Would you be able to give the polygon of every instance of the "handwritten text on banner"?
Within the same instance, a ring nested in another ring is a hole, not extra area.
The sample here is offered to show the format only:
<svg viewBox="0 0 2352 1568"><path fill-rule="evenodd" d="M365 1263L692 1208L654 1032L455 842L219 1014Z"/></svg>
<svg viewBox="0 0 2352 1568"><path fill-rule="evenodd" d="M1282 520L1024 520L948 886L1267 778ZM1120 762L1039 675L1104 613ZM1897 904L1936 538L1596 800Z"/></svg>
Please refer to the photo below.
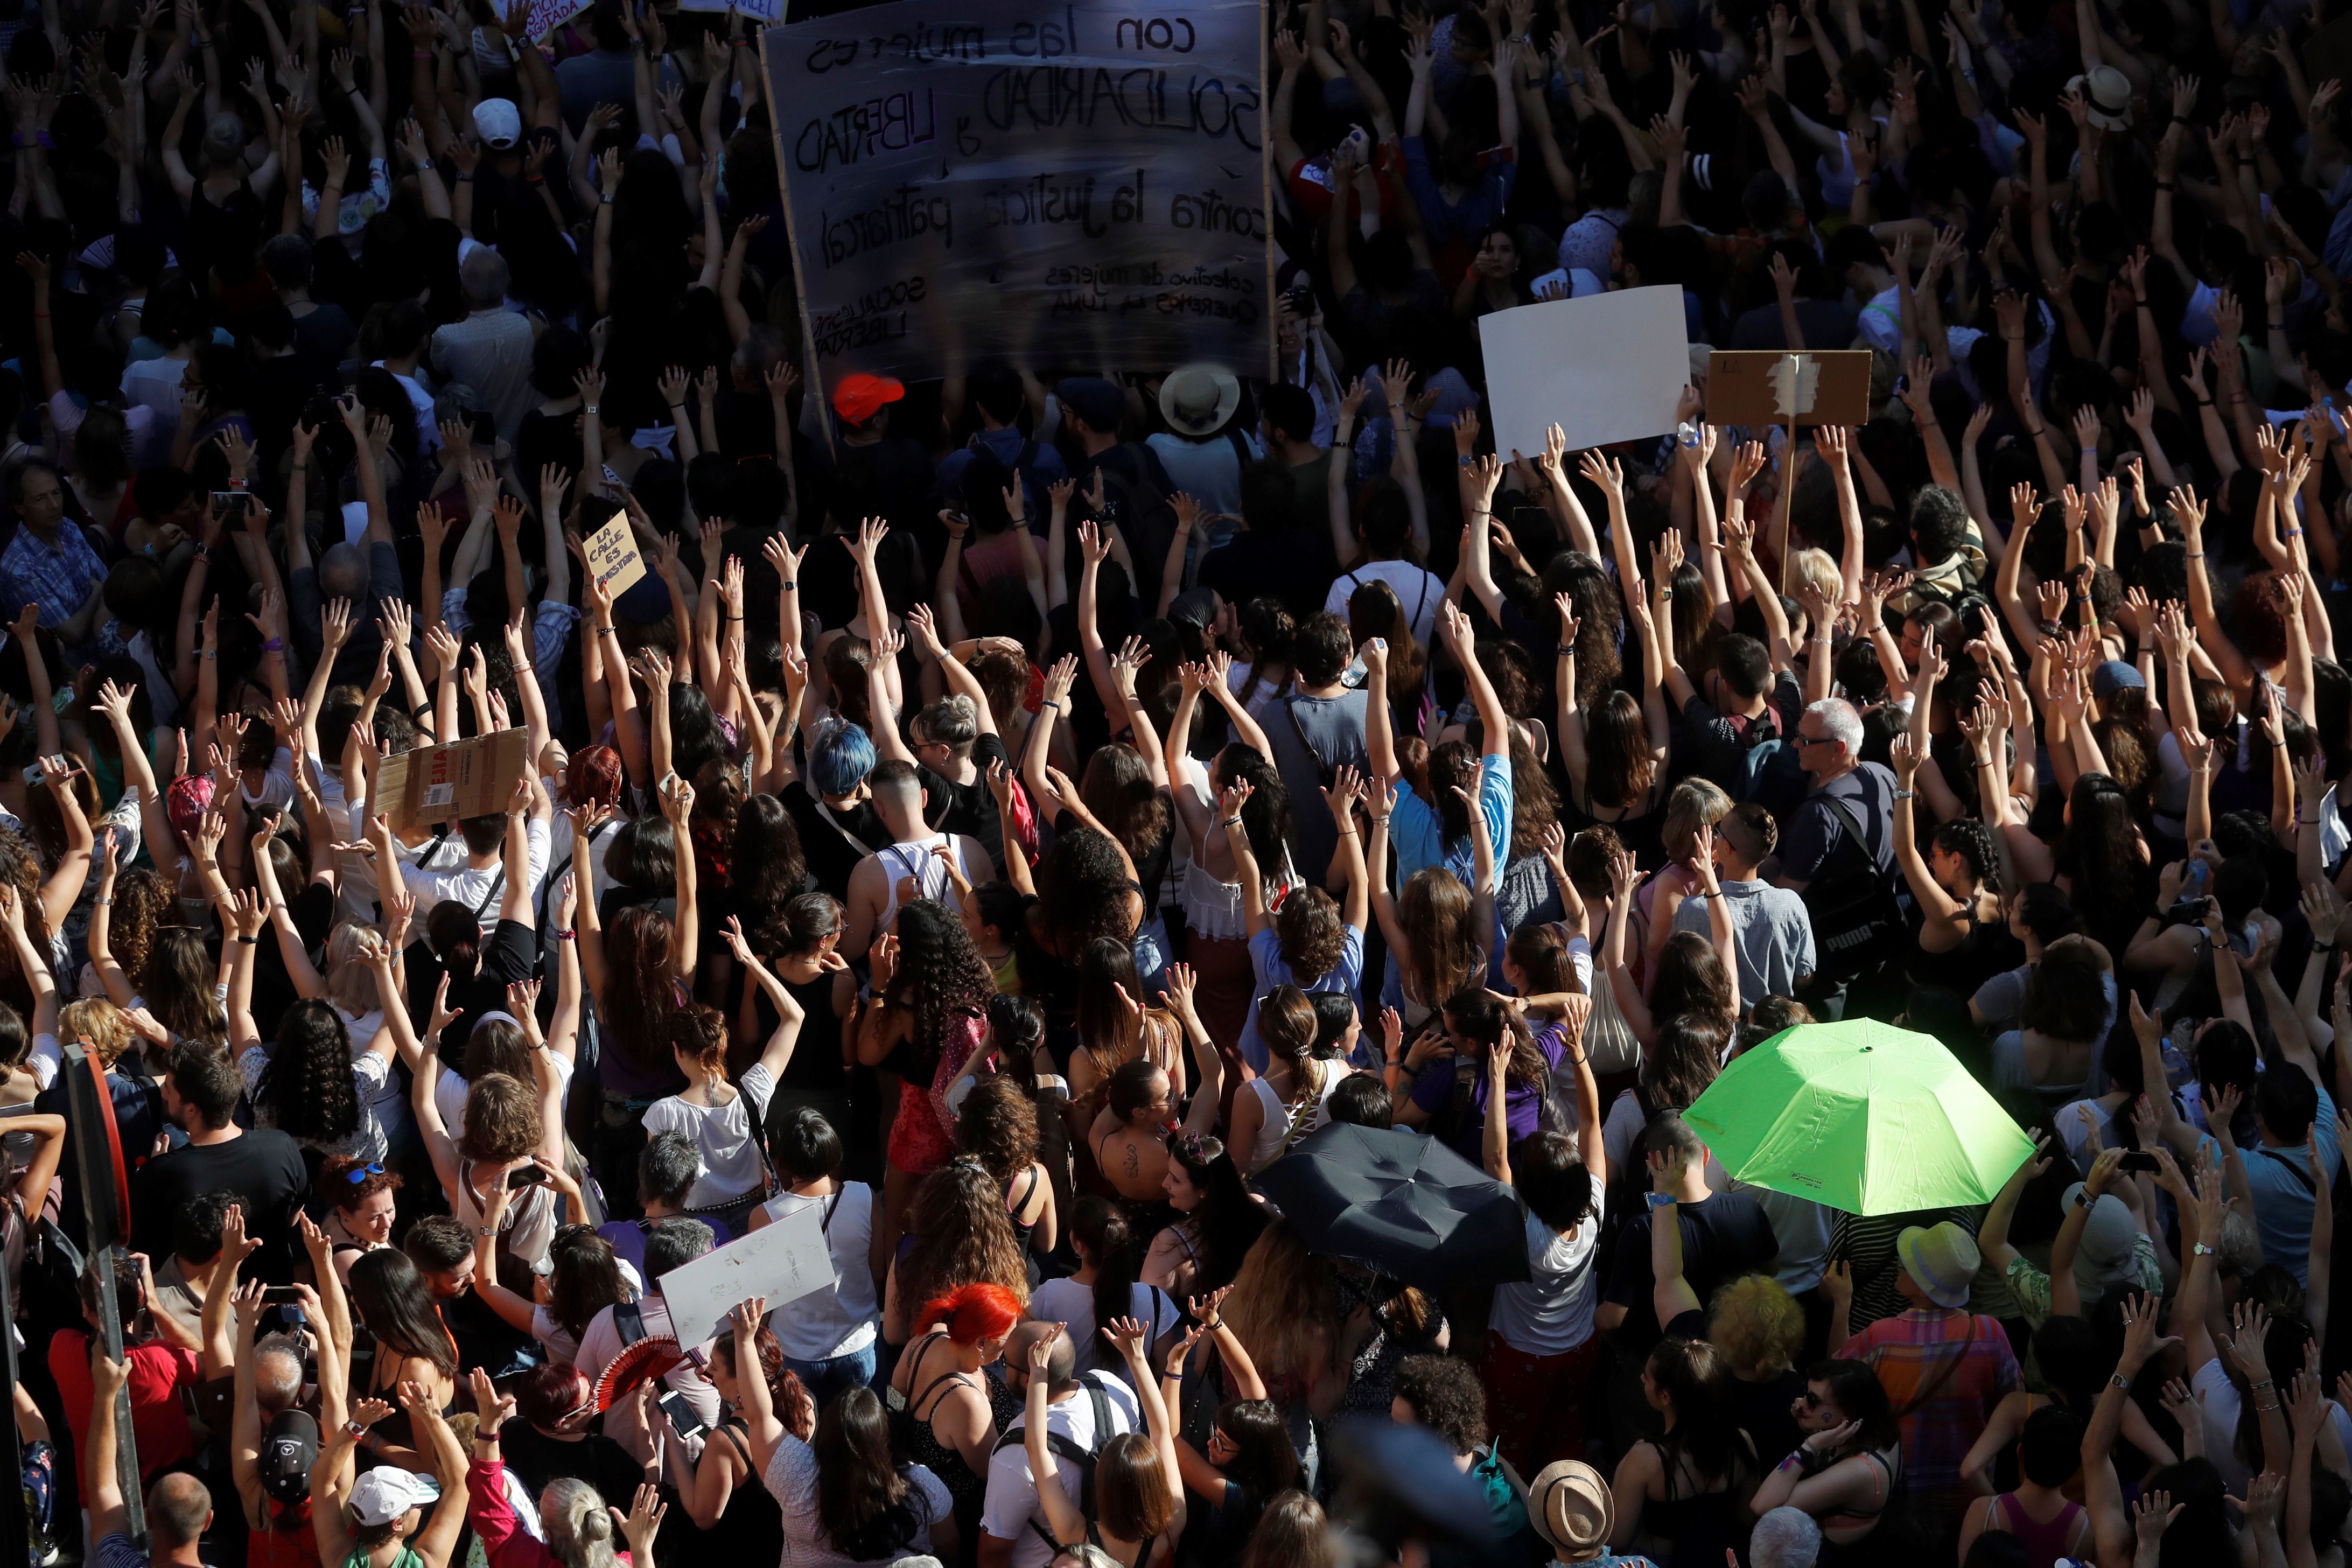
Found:
<svg viewBox="0 0 2352 1568"><path fill-rule="evenodd" d="M1128 0L978 0L949 11L927 0L904 1L767 29L761 40L812 339L827 387L854 371L913 378L961 371L986 358L1071 363L1099 357L1139 371L1204 359L1255 370L1267 359L1266 231L1257 0L1144 11Z"/></svg>

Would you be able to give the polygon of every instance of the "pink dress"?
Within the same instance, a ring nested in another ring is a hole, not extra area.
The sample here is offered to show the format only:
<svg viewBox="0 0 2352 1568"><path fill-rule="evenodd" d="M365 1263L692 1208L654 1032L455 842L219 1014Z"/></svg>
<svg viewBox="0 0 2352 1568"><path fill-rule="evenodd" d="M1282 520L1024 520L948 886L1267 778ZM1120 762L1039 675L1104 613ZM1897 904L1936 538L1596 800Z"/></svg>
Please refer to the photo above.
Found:
<svg viewBox="0 0 2352 1568"><path fill-rule="evenodd" d="M928 1086L901 1079L901 1103L893 1122L887 1147L887 1161L893 1167L919 1177L942 1166L954 1152L954 1118L946 1102L946 1090L954 1084L985 1037L985 1019L978 1014L964 1014L950 1021L942 1042L938 1065Z"/></svg>

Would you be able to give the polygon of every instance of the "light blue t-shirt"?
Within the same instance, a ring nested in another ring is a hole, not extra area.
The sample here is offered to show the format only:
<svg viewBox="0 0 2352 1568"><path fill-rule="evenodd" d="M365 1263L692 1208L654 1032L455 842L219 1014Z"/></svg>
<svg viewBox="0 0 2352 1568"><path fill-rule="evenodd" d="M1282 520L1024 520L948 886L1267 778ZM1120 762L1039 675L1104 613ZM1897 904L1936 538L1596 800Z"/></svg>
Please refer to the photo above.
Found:
<svg viewBox="0 0 2352 1568"><path fill-rule="evenodd" d="M2306 1283L2309 1242L2315 1201L2305 1155L2306 1142L2291 1149L2247 1148L2242 1152L2253 1201L2252 1209L2267 1261L2289 1268L2300 1283ZM2320 1089L2313 1131L2326 1180L2333 1182L2342 1160L2334 1102L2326 1089Z"/></svg>
<svg viewBox="0 0 2352 1568"><path fill-rule="evenodd" d="M1444 842L1442 816L1409 787L1398 790L1390 825L1391 844L1396 858L1398 886L1420 870L1441 865L1453 871L1468 886L1475 886L1475 856L1469 835L1454 843ZM1477 799L1498 865L1508 853L1512 826L1513 766L1507 754L1482 757Z"/></svg>
<svg viewBox="0 0 2352 1568"><path fill-rule="evenodd" d="M1275 986L1285 984L1301 984L1281 954L1277 933L1271 926L1251 938L1248 946L1254 974L1254 995L1240 1043L1241 1053L1255 1073L1265 1074L1270 1055L1257 1029L1257 1003ZM1351 926L1346 928L1341 956L1332 972L1300 988L1310 993L1355 994L1362 974L1364 932Z"/></svg>

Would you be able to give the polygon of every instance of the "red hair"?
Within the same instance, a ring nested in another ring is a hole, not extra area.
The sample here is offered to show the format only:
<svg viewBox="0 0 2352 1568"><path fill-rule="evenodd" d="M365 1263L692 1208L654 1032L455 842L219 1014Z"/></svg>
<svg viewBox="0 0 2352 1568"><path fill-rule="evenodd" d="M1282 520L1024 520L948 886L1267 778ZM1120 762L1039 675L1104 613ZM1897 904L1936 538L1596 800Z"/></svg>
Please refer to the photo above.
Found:
<svg viewBox="0 0 2352 1568"><path fill-rule="evenodd" d="M1020 1321L1023 1310L1019 1298L1004 1287L991 1283L964 1285L924 1304L919 1316L919 1328L943 1324L952 1341L970 1345L982 1339L1002 1338Z"/></svg>

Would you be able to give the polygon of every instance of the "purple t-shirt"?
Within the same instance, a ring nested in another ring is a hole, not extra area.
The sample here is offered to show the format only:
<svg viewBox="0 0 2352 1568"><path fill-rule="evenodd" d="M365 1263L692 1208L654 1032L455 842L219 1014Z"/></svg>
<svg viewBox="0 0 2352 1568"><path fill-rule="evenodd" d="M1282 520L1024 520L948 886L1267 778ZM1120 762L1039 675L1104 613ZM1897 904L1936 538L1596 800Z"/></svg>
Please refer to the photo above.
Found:
<svg viewBox="0 0 2352 1568"><path fill-rule="evenodd" d="M1451 1099L1461 1058L1433 1059L1421 1069L1411 1092L1411 1102L1433 1117L1444 1110ZM1478 1063L1470 1088L1471 1111L1461 1127L1454 1129L1448 1143L1475 1164L1480 1161L1488 1094L1487 1079L1484 1063ZM1515 1142L1533 1134L1538 1127L1541 1095L1534 1085L1510 1083L1507 1089L1506 1120L1508 1141ZM1564 1033L1559 1025L1549 1024L1534 1031L1535 1042L1554 1076L1560 1072L1565 1059Z"/></svg>

